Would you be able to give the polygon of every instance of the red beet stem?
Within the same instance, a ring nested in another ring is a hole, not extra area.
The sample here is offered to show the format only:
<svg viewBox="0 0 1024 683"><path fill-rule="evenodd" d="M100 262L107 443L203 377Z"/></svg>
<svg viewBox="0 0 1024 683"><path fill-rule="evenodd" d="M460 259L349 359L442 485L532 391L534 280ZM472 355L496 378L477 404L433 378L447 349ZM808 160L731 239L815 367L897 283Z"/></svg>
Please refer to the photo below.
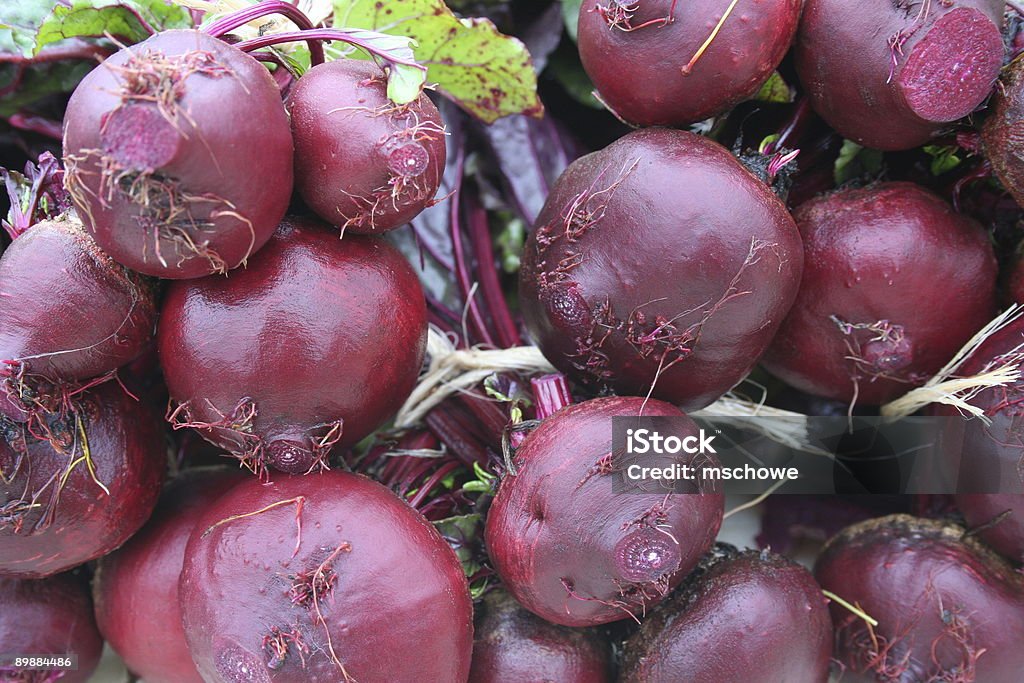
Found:
<svg viewBox="0 0 1024 683"><path fill-rule="evenodd" d="M222 37L229 32L255 19L272 14L280 14L290 20L302 31L314 30L314 25L305 13L293 5L283 0L264 0L264 1L229 14L208 25L204 31L210 35L217 37ZM307 41L310 51L311 67L325 62L324 53L322 44L318 40L312 38ZM250 41L237 44L244 50L241 46ZM275 34L280 36L289 34Z"/></svg>
<svg viewBox="0 0 1024 683"><path fill-rule="evenodd" d="M566 377L560 373L554 373L531 379L531 384L534 394L536 419L542 420L564 407L571 405L573 401Z"/></svg>

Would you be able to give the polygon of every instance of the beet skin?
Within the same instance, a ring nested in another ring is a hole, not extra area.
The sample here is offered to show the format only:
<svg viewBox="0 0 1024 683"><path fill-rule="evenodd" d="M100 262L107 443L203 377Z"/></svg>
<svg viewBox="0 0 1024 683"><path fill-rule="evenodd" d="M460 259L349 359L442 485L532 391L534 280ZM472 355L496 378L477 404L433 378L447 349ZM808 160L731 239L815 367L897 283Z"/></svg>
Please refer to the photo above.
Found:
<svg viewBox="0 0 1024 683"><path fill-rule="evenodd" d="M997 176L1019 205L1024 206L1024 165L1020 162L1024 152L1024 59L1018 58L1006 67L1002 76L1001 87L997 88L982 131L985 156ZM1015 301L1022 300L1015 292L1021 291L1021 283L1014 286Z"/></svg>
<svg viewBox="0 0 1024 683"><path fill-rule="evenodd" d="M197 523L187 547L179 592L186 636L195 663L207 683L263 682L416 683L427 681L463 683L468 679L473 638L472 605L465 577L456 555L430 523L385 487L359 475L330 471L302 477L278 475L268 485L250 477L211 505Z"/></svg>
<svg viewBox="0 0 1024 683"><path fill-rule="evenodd" d="M976 531L976 535L1005 557L1018 564L1024 564L1024 494L961 494L956 497L956 506L965 517L968 527Z"/></svg>
<svg viewBox="0 0 1024 683"><path fill-rule="evenodd" d="M335 231L313 219L287 219L269 243L245 268L221 277L174 283L167 290L158 332L158 345L168 389L179 407L170 417L176 426L195 426L211 442L235 454L254 470L263 471L265 464L293 473L303 473L325 464L333 446L349 447L369 434L398 409L414 385L424 356L427 330L425 299L414 269L394 247L379 239L354 235L339 239Z"/></svg>
<svg viewBox="0 0 1024 683"><path fill-rule="evenodd" d="M485 535L488 554L505 586L522 605L547 621L568 626L592 626L622 619L653 606L681 581L713 543L723 516L723 496L701 489L699 493L614 493L612 476L624 465L612 455L612 416L665 416L686 419L682 412L667 403L639 398L608 397L590 400L558 411L527 436L516 452L517 474L506 474L488 513ZM691 456L662 455L650 460L652 466L690 464ZM688 420L695 435L698 427Z"/></svg>
<svg viewBox="0 0 1024 683"><path fill-rule="evenodd" d="M520 300L526 325L545 356L562 371L595 390L609 389L624 395L646 395L654 384L653 396L691 410L707 406L742 380L757 362L796 297L803 259L798 230L782 202L721 146L702 137L676 130L648 129L630 133L608 147L573 162L556 183L525 246L520 277Z"/></svg>

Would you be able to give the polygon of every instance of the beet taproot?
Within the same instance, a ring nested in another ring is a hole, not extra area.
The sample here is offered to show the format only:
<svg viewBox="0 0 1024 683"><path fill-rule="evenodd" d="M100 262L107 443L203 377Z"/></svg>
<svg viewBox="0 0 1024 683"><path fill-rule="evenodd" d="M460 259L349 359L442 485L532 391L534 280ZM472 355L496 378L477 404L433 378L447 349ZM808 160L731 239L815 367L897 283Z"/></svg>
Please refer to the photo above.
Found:
<svg viewBox="0 0 1024 683"><path fill-rule="evenodd" d="M956 505L963 515L969 528L982 540L1005 557L1018 564L1024 564L1024 494L961 494L956 497Z"/></svg>
<svg viewBox="0 0 1024 683"><path fill-rule="evenodd" d="M1024 153L1024 142L1021 135L1024 130L1024 59L1017 58L1003 71L1000 83L1001 87L997 88L982 130L982 137L985 157L990 163L993 171L1018 204L1024 206L1024 165L1020 162ZM1015 292L1020 290L1018 285Z"/></svg>

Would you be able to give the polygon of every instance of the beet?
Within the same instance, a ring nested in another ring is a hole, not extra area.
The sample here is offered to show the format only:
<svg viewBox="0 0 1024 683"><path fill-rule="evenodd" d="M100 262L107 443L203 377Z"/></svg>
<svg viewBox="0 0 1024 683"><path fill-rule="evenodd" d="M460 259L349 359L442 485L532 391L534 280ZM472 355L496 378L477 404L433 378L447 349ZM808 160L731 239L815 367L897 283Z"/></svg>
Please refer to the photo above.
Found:
<svg viewBox="0 0 1024 683"><path fill-rule="evenodd" d="M291 197L293 152L289 124L276 84L265 67L248 55L198 30L169 30L117 52L84 78L68 101L64 132L65 185L98 244L116 260L140 272L167 278L192 278L226 271L245 263L271 236L285 212Z"/></svg>
<svg viewBox="0 0 1024 683"><path fill-rule="evenodd" d="M826 601L813 577L806 569L781 556L765 551L730 552L717 553L703 562L671 600L658 607L626 644L621 681L625 683L691 681L714 681L718 683L746 683L750 681L798 681L802 683L827 683L832 649L832 625Z"/></svg>
<svg viewBox="0 0 1024 683"><path fill-rule="evenodd" d="M1005 557L1018 564L1024 564L1024 494L962 494L955 497L957 508L963 513L968 527L974 531L977 536Z"/></svg>
<svg viewBox="0 0 1024 683"><path fill-rule="evenodd" d="M424 356L427 330L425 298L414 270L395 248L375 238L350 235L341 240L315 220L294 218L285 221L267 246L243 269L222 277L172 283L166 294L158 335L158 345L167 386L178 407L170 417L177 426L196 426L207 440L233 453L258 473L268 464L291 473L303 473L325 464L332 447L349 447L368 435L397 410L414 385Z"/></svg>
<svg viewBox="0 0 1024 683"><path fill-rule="evenodd" d="M1018 58L1005 68L1001 81L1001 87L997 88L982 131L985 156L998 178L1018 203L1024 207L1024 169L1020 160L1024 152L1024 142L1021 138L1020 130L1024 120L1024 60ZM1019 291L1019 284L1014 293Z"/></svg>
<svg viewBox="0 0 1024 683"><path fill-rule="evenodd" d="M894 399L928 380L992 317L995 309L997 265L986 231L971 219L956 213L942 199L911 183L884 183L860 189L846 189L805 203L794 213L804 242L805 262L799 296L762 361L768 370L802 391L838 400L874 405ZM944 293L942 306L931 305L930 293L939 282Z"/></svg>
<svg viewBox="0 0 1024 683"><path fill-rule="evenodd" d="M73 654L77 656L77 669L47 672L0 667L0 680L16 683L31 683L58 680L62 683L86 683L98 665L102 652L103 642L93 618L92 607L86 583L81 577L69 573L42 580L0 578L0 654L67 656Z"/></svg>
<svg viewBox="0 0 1024 683"><path fill-rule="evenodd" d="M878 681L959 681L983 683L1015 683L1024 669L1024 653L1019 645L1024 634L1024 577L984 545L967 535L964 528L898 514L853 525L829 541L815 567L815 575L822 586L879 622L874 626L835 601L830 608L836 628L836 657L845 668L843 681L874 683Z"/></svg>
<svg viewBox="0 0 1024 683"><path fill-rule="evenodd" d="M76 383L110 373L141 355L152 335L157 314L152 283L116 263L100 250L75 218L67 216L62 219L37 223L15 240L0 260L0 415L16 421L26 421L43 412L56 410L66 394L74 391Z"/></svg>
<svg viewBox="0 0 1024 683"><path fill-rule="evenodd" d="M806 0L794 52L797 72L815 110L843 136L865 146L886 150L902 150L921 145L948 124L972 113L991 93L1003 63L1004 49L1001 31L1004 4L999 0L956 0L909 2L887 0L853 3L844 0Z"/></svg>
<svg viewBox="0 0 1024 683"><path fill-rule="evenodd" d="M348 681L394 683L429 681L466 682L469 672L473 636L472 607L465 576L453 551L423 517L383 486L359 475L330 471L304 477L278 476L268 485L250 477L211 505L199 520L189 541L179 590L186 636L197 668L208 683L243 681Z"/></svg>
<svg viewBox="0 0 1024 683"><path fill-rule="evenodd" d="M611 389L620 394L646 395L653 388L653 396L694 410L710 404L744 378L768 344L796 296L803 259L798 231L781 201L720 145L690 133L664 129L633 131L610 146L574 162L557 181L524 248L520 282L520 300L526 325L545 356L560 370L594 390Z"/></svg>
<svg viewBox="0 0 1024 683"><path fill-rule="evenodd" d="M202 683L186 644L178 598L178 584L183 565L186 545L197 520L214 501L242 479L241 473L218 468L199 468L183 472L164 491L150 521L120 549L100 560L93 585L96 618L100 631L132 673L150 683Z"/></svg>
<svg viewBox="0 0 1024 683"><path fill-rule="evenodd" d="M478 606L470 683L500 683L508 681L556 681L560 683L609 683L612 679L612 650L607 638L594 630L575 629L554 625L535 616L523 608L505 591L496 589L489 592Z"/></svg>
<svg viewBox="0 0 1024 683"><path fill-rule="evenodd" d="M34 578L52 575L101 556L119 547L145 523L156 503L166 467L166 454L160 420L148 407L129 396L116 382L108 382L77 398L68 413L49 416L47 440L37 439L23 426L0 425L0 551L0 575Z"/></svg>
<svg viewBox="0 0 1024 683"><path fill-rule="evenodd" d="M287 98L295 145L295 186L304 201L324 220L357 233L381 233L407 223L433 201L445 168L445 132L438 110L425 94L410 104L397 106L388 99L385 73L374 63L345 59L317 65L301 77Z"/></svg>
<svg viewBox="0 0 1024 683"><path fill-rule="evenodd" d="M755 94L784 57L796 33L802 0L771 0L727 9L728 3L688 3L675 0L585 0L579 8L578 43L581 62L606 104L619 116L638 125L680 125L693 123L724 112Z"/></svg>
<svg viewBox="0 0 1024 683"><path fill-rule="evenodd" d="M712 544L723 518L723 497L703 488L697 493L614 493L612 475L622 467L612 455L612 416L665 416L686 419L682 412L667 403L639 398L609 397L592 400L557 411L526 437L514 455L518 471L504 477L487 516L485 536L488 554L506 587L523 606L548 621L568 626L590 626L627 618L657 603L686 576ZM689 463L691 456L649 456L650 467ZM697 426L689 421L690 433L697 434Z"/></svg>

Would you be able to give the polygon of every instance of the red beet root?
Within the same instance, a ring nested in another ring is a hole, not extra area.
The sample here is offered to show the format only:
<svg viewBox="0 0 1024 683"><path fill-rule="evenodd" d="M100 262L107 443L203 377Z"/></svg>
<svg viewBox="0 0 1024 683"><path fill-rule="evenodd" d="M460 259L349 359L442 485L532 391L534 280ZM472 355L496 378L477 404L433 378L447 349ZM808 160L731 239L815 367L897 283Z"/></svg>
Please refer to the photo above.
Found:
<svg viewBox="0 0 1024 683"><path fill-rule="evenodd" d="M844 190L805 203L794 214L804 241L805 263L799 296L763 360L764 367L800 390L829 398L872 405L890 401L930 378L991 318L995 307L996 260L986 232L974 221L957 213L938 197L911 183L887 183L862 189ZM942 306L931 305L929 296L939 282L944 293Z"/></svg>
<svg viewBox="0 0 1024 683"><path fill-rule="evenodd" d="M876 626L834 601L831 610L836 629L836 657L845 668L843 682L872 683L879 681L963 681L967 683L1016 683L1024 669L1024 652L1019 645L1024 634L1024 578L1005 561L966 533L964 528L896 514L849 527L830 541L815 565L815 575L822 586L878 622Z"/></svg>
<svg viewBox="0 0 1024 683"><path fill-rule="evenodd" d="M16 683L33 683L58 680L62 683L83 683L89 680L101 657L103 643L93 618L91 602L85 582L78 576L67 574L41 580L29 580L0 578L0 653L7 654L66 656L72 654L77 656L77 670L32 671L21 668L10 668L0 665L0 680Z"/></svg>
<svg viewBox="0 0 1024 683"><path fill-rule="evenodd" d="M803 257L797 229L781 201L722 147L706 139L680 131L651 129L633 132L603 150L575 161L557 181L525 246L520 277L520 297L525 323L546 357L563 372L594 389L612 389L621 394L646 395L653 388L653 396L692 410L707 406L742 380L756 363L796 297Z"/></svg>
<svg viewBox="0 0 1024 683"><path fill-rule="evenodd" d="M580 6L578 42L582 64L608 106L622 118L640 125L679 125L693 123L724 112L755 94L782 60L796 32L801 6L800 0L771 0L728 8L729 3L683 2L672 0L585 0Z"/></svg>
<svg viewBox="0 0 1024 683"><path fill-rule="evenodd" d="M911 2L875 0L865 3L851 3L844 0L806 0L795 49L797 71L816 111L840 134L866 146L886 150L906 150L924 143L945 125L971 114L991 92L1003 63L1004 49L1001 33L1003 2L996 0L962 0Z"/></svg>
<svg viewBox="0 0 1024 683"><path fill-rule="evenodd" d="M160 420L143 404L128 396L115 382L109 382L78 398L68 413L49 417L47 440L37 440L21 425L0 432L0 465L0 574L30 578L50 576L101 556L120 546L144 524L156 503L167 462Z"/></svg>
<svg viewBox="0 0 1024 683"><path fill-rule="evenodd" d="M65 185L98 244L119 262L143 273L168 278L192 278L226 271L245 263L271 236L285 212L291 197L293 152L288 120L277 88L267 69L247 54L195 29L163 31L108 58L82 81L68 102L64 134Z"/></svg>
<svg viewBox="0 0 1024 683"><path fill-rule="evenodd" d="M132 673L151 683L201 683L202 679L196 671L186 644L178 598L178 586L187 542L197 520L214 501L243 478L240 473L222 469L200 468L183 472L166 488L150 521L120 549L100 560L94 581L95 615L101 632Z"/></svg>
<svg viewBox="0 0 1024 683"><path fill-rule="evenodd" d="M170 394L179 405L170 417L176 426L194 426L210 441L234 454L258 473L267 465L298 474L324 465L333 446L351 446L370 433L397 410L414 385L424 356L427 328L424 296L415 272L396 249L379 239L350 235L341 240L316 221L290 218L249 266L228 276L171 284L166 295L157 337L161 361Z"/></svg>
<svg viewBox="0 0 1024 683"><path fill-rule="evenodd" d="M1024 494L961 494L956 497L957 508L963 513L968 527L972 529L978 537L1004 556L1018 564L1024 564Z"/></svg>
<svg viewBox="0 0 1024 683"><path fill-rule="evenodd" d="M750 681L799 681L803 683L824 683L828 681L832 647L832 625L825 599L811 574L803 567L770 552L749 551L712 557L688 578L683 590L656 610L626 645L621 682L626 683L666 683L678 681L714 681L718 683L746 683Z"/></svg>
<svg viewBox="0 0 1024 683"><path fill-rule="evenodd" d="M1019 204L1024 206L1024 165L1020 162L1024 152L1021 130L1024 125L1024 60L1016 59L1005 70L1002 77L1001 87L997 89L982 131L985 155L999 179Z"/></svg>
<svg viewBox="0 0 1024 683"><path fill-rule="evenodd" d="M295 165L296 188L306 203L322 218L345 229L360 233L379 233L399 227L413 218L433 200L445 168L445 134L438 110L424 93L413 103L397 106L387 98L385 74L373 63L344 59L316 66L303 75L289 95L288 101L296 150Z"/></svg>
<svg viewBox="0 0 1024 683"><path fill-rule="evenodd" d="M303 477L278 476L268 485L252 478L236 486L208 509L198 522L187 547L179 591L186 635L196 666L207 682L269 681L357 681L361 683L466 682L469 672L473 633L471 601L462 568L453 551L427 521L386 488L362 476L332 471Z"/></svg>
<svg viewBox="0 0 1024 683"><path fill-rule="evenodd" d="M676 407L660 402L641 399L615 397L596 399L561 410L542 422L522 443L515 454L518 472L505 476L487 516L486 531L487 552L506 587L524 607L551 622L568 626L590 626L626 618L657 603L674 588L712 545L723 515L723 496L702 489L700 493L613 493L612 474L622 469L611 453L612 416L667 416L687 419ZM662 462L649 464L657 468L680 462L678 457L660 455Z"/></svg>
<svg viewBox="0 0 1024 683"><path fill-rule="evenodd" d="M56 411L67 392L74 391L77 383L110 373L139 356L152 336L156 315L153 284L118 264L102 252L76 219L68 218L37 223L13 242L0 261L0 415L20 422L46 411Z"/></svg>

